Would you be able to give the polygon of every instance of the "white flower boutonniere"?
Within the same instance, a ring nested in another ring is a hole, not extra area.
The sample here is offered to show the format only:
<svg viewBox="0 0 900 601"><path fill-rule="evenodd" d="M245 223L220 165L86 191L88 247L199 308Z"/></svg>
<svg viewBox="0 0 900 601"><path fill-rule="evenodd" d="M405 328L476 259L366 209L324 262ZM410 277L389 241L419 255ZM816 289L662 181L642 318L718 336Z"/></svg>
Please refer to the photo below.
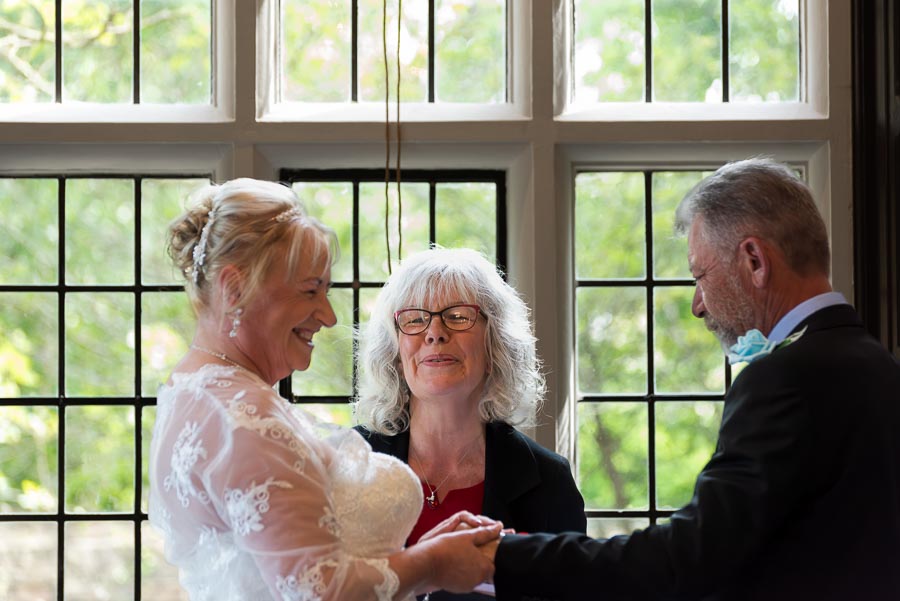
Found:
<svg viewBox="0 0 900 601"><path fill-rule="evenodd" d="M728 357L729 363L733 365L737 363L744 362L751 363L760 358L768 355L776 349L786 346L800 338L805 332L807 328L806 327L795 333L778 343L768 340L759 330L755 329L750 330L743 336L739 337L737 343L730 347Z"/></svg>

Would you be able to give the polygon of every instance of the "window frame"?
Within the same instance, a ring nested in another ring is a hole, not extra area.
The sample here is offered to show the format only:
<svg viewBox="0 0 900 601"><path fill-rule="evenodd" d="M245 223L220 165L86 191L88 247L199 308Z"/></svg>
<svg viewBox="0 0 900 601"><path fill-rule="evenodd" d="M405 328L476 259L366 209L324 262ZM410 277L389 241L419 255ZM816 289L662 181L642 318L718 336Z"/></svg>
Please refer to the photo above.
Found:
<svg viewBox="0 0 900 601"><path fill-rule="evenodd" d="M155 122L164 123L228 123L235 119L235 74L234 65L237 54L236 0L210 0L211 11L210 68L210 104L183 105L147 103L139 102L140 76L138 72L140 56L140 36L134 34L132 63L135 70L131 103L62 102L62 47L56 46L55 98L52 102L34 103L0 103L0 123L21 124L28 130L41 123L76 124L134 124ZM55 31L56 40L60 38L62 29L61 18L63 0L54 0L56 16ZM140 10L134 10L133 21L135 31L139 31ZM132 0L136 9L140 8L140 0Z"/></svg>
<svg viewBox="0 0 900 601"><path fill-rule="evenodd" d="M384 122L384 104L380 102L294 102L280 100L280 51L279 46L281 4L287 0L259 0L260 18L257 30L258 50L257 70L260 76L257 80L257 119L261 122L273 122L277 123L298 121L317 122ZM408 102L401 103L401 118L403 122L471 121L494 121L527 119L530 111L529 95L531 80L527 62L530 45L526 15L533 0L506 0L507 29L506 102L493 104L470 103ZM433 93L433 69L431 69L429 87ZM429 47L429 56L434 56L434 47ZM355 7L358 0L347 0ZM391 114L396 115L392 99ZM429 6L433 5L433 0L429 0Z"/></svg>

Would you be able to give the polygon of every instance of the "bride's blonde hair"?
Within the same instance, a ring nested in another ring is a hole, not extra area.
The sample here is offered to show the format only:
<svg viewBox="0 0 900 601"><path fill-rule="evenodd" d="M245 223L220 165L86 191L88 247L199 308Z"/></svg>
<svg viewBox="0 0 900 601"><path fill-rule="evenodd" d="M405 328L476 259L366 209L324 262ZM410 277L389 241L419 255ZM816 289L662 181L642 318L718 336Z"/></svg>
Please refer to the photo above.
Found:
<svg viewBox="0 0 900 601"><path fill-rule="evenodd" d="M311 264L330 265L337 257L337 241L333 230L308 215L293 190L285 185L247 178L240 178L218 185L208 185L189 196L187 211L169 224L167 252L186 280L185 288L195 313L200 313L210 306L213 283L224 265L234 265L244 275L240 301L228 310L240 309L253 299L278 258L287 257L287 277L292 277L298 268L301 247L307 249Z"/></svg>

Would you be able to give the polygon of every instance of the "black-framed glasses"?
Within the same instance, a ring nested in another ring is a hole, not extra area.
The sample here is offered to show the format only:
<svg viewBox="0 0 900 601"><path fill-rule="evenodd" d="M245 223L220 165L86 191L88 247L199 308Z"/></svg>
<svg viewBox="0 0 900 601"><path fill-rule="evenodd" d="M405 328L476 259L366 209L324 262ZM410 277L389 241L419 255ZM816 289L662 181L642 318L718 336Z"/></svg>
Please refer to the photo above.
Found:
<svg viewBox="0 0 900 601"><path fill-rule="evenodd" d="M401 309L394 313L395 323L401 332L408 335L414 335L424 332L429 326L433 316L439 315L445 327L454 331L463 331L471 329L475 324L479 314L488 319L477 304L460 304L451 306L439 311L430 311L418 308Z"/></svg>

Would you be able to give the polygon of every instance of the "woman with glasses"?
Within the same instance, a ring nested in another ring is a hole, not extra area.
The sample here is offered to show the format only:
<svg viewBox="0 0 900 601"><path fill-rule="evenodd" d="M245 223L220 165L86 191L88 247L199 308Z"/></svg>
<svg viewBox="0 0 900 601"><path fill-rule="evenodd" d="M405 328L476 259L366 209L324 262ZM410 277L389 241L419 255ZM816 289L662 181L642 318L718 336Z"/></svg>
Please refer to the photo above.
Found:
<svg viewBox="0 0 900 601"><path fill-rule="evenodd" d="M355 408L360 430L374 449L406 461L420 478L424 504L417 524L408 540L408 544L457 511L464 510L502 521L505 527L522 532L585 531L584 505L567 461L518 432L512 424L533 423L545 389L526 304L485 257L473 250L436 248L408 257L390 277L377 298L370 319L360 337L360 386ZM447 593L431 594L431 600L443 598Z"/></svg>

